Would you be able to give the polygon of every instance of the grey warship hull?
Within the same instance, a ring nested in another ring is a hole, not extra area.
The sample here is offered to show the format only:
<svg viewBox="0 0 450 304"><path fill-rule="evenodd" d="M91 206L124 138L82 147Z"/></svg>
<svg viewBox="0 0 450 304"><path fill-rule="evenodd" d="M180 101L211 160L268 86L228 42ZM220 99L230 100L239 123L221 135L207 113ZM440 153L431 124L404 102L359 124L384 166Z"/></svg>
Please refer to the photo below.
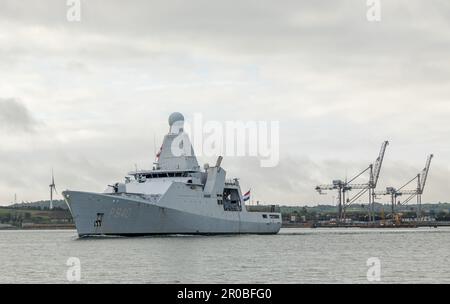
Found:
<svg viewBox="0 0 450 304"><path fill-rule="evenodd" d="M281 221L270 218L270 212L264 221L262 217L262 212L227 212L227 214L214 214L214 212L206 212L194 213L173 206L173 204L168 204L170 207L147 202L139 197L122 196L73 191L65 191L64 196L72 214L79 237L99 235L135 236L150 235L185 234L277 234L281 227ZM199 202L200 205L205 205Z"/></svg>

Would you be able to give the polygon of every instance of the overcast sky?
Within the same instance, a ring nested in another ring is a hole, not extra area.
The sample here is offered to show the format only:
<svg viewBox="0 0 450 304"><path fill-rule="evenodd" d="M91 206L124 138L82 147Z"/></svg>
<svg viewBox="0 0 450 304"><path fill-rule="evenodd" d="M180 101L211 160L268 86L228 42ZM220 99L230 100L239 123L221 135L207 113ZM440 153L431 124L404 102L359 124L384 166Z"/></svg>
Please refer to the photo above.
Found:
<svg viewBox="0 0 450 304"><path fill-rule="evenodd" d="M229 176L240 176L243 192L252 187L254 200L291 204L315 204L332 201L332 194L320 197L314 190L315 185L358 173L377 157L383 139L390 141L380 179L380 190L387 185L400 186L421 170L429 153L435 153L424 201L449 201L450 165L450 2L446 0L381 0L381 22L368 22L366 0L302 1L213 1L209 0L173 1L81 1L81 22L67 22L67 1L55 0L0 1L0 205L12 202L15 192L21 202L48 198L51 168L55 170L57 189L103 191L107 184L119 180L137 164L141 168L149 168L154 159L154 136L159 144L167 129L167 115L178 110L189 120L196 112L211 120L280 121L280 163L274 168L261 168L258 159L247 157L226 157L223 162ZM200 163L211 160L200 158Z"/></svg>

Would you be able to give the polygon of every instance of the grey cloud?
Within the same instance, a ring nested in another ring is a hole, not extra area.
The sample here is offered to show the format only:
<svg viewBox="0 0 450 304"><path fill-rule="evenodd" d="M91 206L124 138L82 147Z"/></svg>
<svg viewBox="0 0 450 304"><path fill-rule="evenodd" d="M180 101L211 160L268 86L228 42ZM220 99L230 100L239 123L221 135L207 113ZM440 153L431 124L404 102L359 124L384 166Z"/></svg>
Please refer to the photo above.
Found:
<svg viewBox="0 0 450 304"><path fill-rule="evenodd" d="M225 159L224 165L231 174L241 177L244 184L252 187L262 200L309 203L332 198L317 196L312 187L358 171L374 159L382 140L391 139L383 180L394 186L400 184L421 167L427 153L436 152L436 166L430 176L429 200L445 200L448 196L445 192L450 160L448 144L450 129L448 122L450 87L450 3L446 0L414 0L382 1L382 23L370 23L365 19L367 7L365 0L267 1L254 0L240 1L160 1L82 0L82 22L68 23L66 0L0 0L0 90L4 96L19 96L27 101L27 107L17 100L0 99L0 131L6 130L0 150L9 159L1 164L1 171L16 177L0 183L0 200L14 183L30 199L47 197L47 176L51 166L60 172L58 182L66 187L101 191L104 185L121 176L137 162L141 166L151 167L153 134L160 136L166 131L166 116L173 111L182 111L187 117L201 111L206 119L227 120L279 120L281 124L281 159L279 167L262 169L256 159ZM29 132L37 129L37 119L33 116L46 118L46 135L34 136L31 146L21 145L12 130ZM15 168L27 169L28 177L16 176Z"/></svg>
<svg viewBox="0 0 450 304"><path fill-rule="evenodd" d="M261 168L257 166L258 161L250 158L240 159L225 159L227 170L227 175L232 176L238 172L241 179L241 185L244 191L251 187L253 195L252 199L267 203L304 204L312 205L320 203L332 203L336 193L330 190L324 195L318 194L315 190L315 186L321 184L329 184L335 179L350 179L367 167L368 163L357 161L328 160L324 161L301 156L296 158L284 158L280 160L279 166L271 168ZM424 164L420 162L412 166L409 162L387 159L383 165L377 189L381 191L388 186L399 187L411 179L422 170ZM435 159L432 164L423 198L424 202L446 202L447 194L447 187L450 182L450 169L443 160ZM367 183L368 175L364 174L353 182L358 183ZM358 203L367 203L367 195L361 198ZM416 185L412 183L406 190L414 190ZM352 196L357 193L351 191L348 195ZM380 202L389 199L380 197Z"/></svg>
<svg viewBox="0 0 450 304"><path fill-rule="evenodd" d="M448 26L448 2L435 0L424 6L421 0L388 2L383 3L383 22L376 24L368 22L365 18L367 7L364 1L341 0L337 1L226 1L130 1L82 1L82 22L73 24L69 23L65 20L66 7L64 1L29 1L22 3L3 0L0 14L11 22L67 30L76 40L83 32L112 38L127 37L144 39L149 42L162 43L175 43L189 47L204 47L247 54L252 56L274 52L291 53L308 55L311 49L325 54L331 51L345 52L351 48L354 56L343 57L337 62L351 60L357 53L359 58L388 52L398 54L405 48L431 51L443 46L448 46L448 41L442 39L442 35L449 36L447 32L435 33L435 25Z"/></svg>
<svg viewBox="0 0 450 304"><path fill-rule="evenodd" d="M66 7L65 1L29 1L22 3L15 1L3 1L0 14L11 23L31 28L41 26L56 33L72 37L65 50L56 45L54 50L43 49L44 54L63 52L117 61L120 57L130 62L134 58L158 58L169 52L183 52L185 56L192 56L200 51L220 54L229 60L260 61L267 62L263 65L270 73L271 65L284 65L355 80L362 79L375 88L427 82L432 83L448 83L450 67L446 55L450 45L450 25L446 1L429 1L425 6L421 0L407 1L383 2L383 21L378 24L367 22L365 18L367 7L364 1L341 0L337 1L229 1L131 1L82 1L82 22L70 23L65 20ZM26 50L27 46L16 46L11 51ZM51 46L37 46L32 52L39 52L39 48ZM285 80L295 82L295 76ZM424 73L430 76L424 78Z"/></svg>
<svg viewBox="0 0 450 304"><path fill-rule="evenodd" d="M36 120L25 105L19 101L15 99L11 98L6 99L4 98L0 98L0 127L8 131L15 132L33 132L38 124Z"/></svg>

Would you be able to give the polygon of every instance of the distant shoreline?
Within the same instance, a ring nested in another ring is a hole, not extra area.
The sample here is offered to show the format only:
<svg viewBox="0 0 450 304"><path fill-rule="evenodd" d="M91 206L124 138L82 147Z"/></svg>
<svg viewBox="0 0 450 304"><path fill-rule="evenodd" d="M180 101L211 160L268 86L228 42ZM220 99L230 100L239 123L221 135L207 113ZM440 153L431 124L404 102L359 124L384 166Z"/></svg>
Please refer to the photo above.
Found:
<svg viewBox="0 0 450 304"><path fill-rule="evenodd" d="M76 230L76 229L75 225L65 224L35 224L24 227L10 226L0 226L0 230Z"/></svg>
<svg viewBox="0 0 450 304"><path fill-rule="evenodd" d="M329 229L344 228L349 229L354 228L369 229L399 229L422 228L435 228L450 227L450 223L440 223L436 225L431 224L419 225L409 225L393 226L387 225L383 226L379 225L374 226L360 225L333 226L322 226L300 225L295 225L291 224L287 225L284 225L280 228L287 229ZM27 231L36 230L72 230L76 231L76 227L68 225L61 226L57 225L39 225L34 227L26 227L24 228L12 226L10 227L0 227L0 231L14 231L23 230Z"/></svg>

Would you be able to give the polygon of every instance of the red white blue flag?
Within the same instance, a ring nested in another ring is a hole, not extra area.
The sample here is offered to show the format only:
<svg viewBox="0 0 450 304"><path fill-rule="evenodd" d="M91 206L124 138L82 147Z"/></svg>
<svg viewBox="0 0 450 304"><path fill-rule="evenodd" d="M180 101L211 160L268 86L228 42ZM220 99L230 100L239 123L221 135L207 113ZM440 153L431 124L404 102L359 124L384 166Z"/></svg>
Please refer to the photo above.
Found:
<svg viewBox="0 0 450 304"><path fill-rule="evenodd" d="M246 201L250 199L250 190L243 195L243 200Z"/></svg>

